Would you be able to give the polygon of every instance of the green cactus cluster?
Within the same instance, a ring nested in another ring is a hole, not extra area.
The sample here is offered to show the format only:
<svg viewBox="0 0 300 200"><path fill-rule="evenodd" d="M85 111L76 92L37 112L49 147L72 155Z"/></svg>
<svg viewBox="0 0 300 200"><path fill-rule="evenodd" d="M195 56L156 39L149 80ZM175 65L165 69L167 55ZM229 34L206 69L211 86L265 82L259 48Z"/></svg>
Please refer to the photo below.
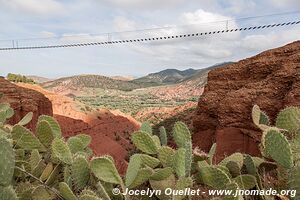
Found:
<svg viewBox="0 0 300 200"><path fill-rule="evenodd" d="M73 200L132 200L131 196L115 195L111 192L113 188L119 188L122 193L127 189L132 189L150 187L155 190L163 191L168 188L177 189L182 189L203 185L216 189L239 190L263 189L266 185L263 173L275 171L278 179L286 179L286 189L300 190L300 109L296 107L288 107L279 113L273 127L268 116L256 104L252 110L253 123L262 130L261 149L263 157L256 157L237 152L225 157L222 161L217 163L215 157L217 145L213 144L209 152L205 153L198 149L193 147L191 133L186 125L182 122L175 122L172 133L167 133L165 128L161 127L158 133L154 133L151 125L147 122L142 124L140 130L131 134L131 140L138 151L129 158L127 170L124 175L119 173L114 160L111 156L105 155L98 157L93 156L93 151L89 148L91 136L83 134L77 134L66 139L62 135L62 131L57 121L52 117L43 115L38 118L34 133L25 126L33 119L33 112L28 113L16 125L10 125L6 122L14 115L14 111L10 108L9 104L1 103L0 108L0 166L0 200L54 200L58 199ZM173 200L183 200L192 198L184 195L170 196L162 194L150 199ZM236 200L249 199L244 196L223 196L227 200ZM265 196L256 198L268 200L270 198ZM294 199L300 199L299 193ZM145 197L136 197L140 199L145 199ZM210 197L215 199L220 197Z"/></svg>

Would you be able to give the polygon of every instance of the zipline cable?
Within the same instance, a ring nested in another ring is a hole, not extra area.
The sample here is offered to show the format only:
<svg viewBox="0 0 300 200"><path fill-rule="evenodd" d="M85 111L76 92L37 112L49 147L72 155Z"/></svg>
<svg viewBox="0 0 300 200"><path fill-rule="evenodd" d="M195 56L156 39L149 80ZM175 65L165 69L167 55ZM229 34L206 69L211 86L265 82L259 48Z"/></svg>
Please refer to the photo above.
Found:
<svg viewBox="0 0 300 200"><path fill-rule="evenodd" d="M287 26L296 25L300 24L300 21L291 21L287 22L271 24L261 25L238 28L227 29L205 32L194 33L184 34L155 37L125 39L108 41L100 42L78 43L69 44L57 45L50 45L32 46L16 47L0 48L0 51L19 50L41 49L54 48L67 48L74 47L95 46L104 45L121 44L128 43L147 42L158 41L175 39L190 38L195 38L203 36L228 33L257 30L262 29L273 28Z"/></svg>

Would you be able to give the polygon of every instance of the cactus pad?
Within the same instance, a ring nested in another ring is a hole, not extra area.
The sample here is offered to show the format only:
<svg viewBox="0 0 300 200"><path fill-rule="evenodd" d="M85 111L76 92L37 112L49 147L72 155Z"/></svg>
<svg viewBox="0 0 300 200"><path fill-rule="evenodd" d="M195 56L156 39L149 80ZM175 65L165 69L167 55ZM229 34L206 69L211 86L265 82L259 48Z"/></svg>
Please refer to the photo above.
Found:
<svg viewBox="0 0 300 200"><path fill-rule="evenodd" d="M285 109L281 111L280 111L276 119L276 127L287 130L291 133L295 133L300 127L300 109L296 107L289 107Z"/></svg>
<svg viewBox="0 0 300 200"><path fill-rule="evenodd" d="M256 178L255 176L249 175L241 175L237 177L232 180L237 183L240 189L247 190L249 190L253 188L257 185Z"/></svg>
<svg viewBox="0 0 300 200"><path fill-rule="evenodd" d="M72 137L68 138L67 143L69 147L71 152L73 153L71 154L76 154L77 152L84 151L85 147L85 146L81 139L80 138L75 136L76 137Z"/></svg>
<svg viewBox="0 0 300 200"><path fill-rule="evenodd" d="M147 167L145 168L143 168L139 169L137 175L133 181L128 187L129 189L134 188L140 185L149 180L149 179L153 173L153 170L151 168Z"/></svg>
<svg viewBox="0 0 300 200"><path fill-rule="evenodd" d="M160 136L161 145L166 146L168 142L167 132L166 131L165 127L162 126L159 128Z"/></svg>
<svg viewBox="0 0 300 200"><path fill-rule="evenodd" d="M158 150L158 149L157 145L152 137L148 133L140 131L133 133L132 137L132 141L137 148L143 152L149 154L156 154Z"/></svg>
<svg viewBox="0 0 300 200"><path fill-rule="evenodd" d="M12 187L13 186L8 186L6 187L0 186L0 199L3 200L18 200L17 194L16 193Z"/></svg>
<svg viewBox="0 0 300 200"><path fill-rule="evenodd" d="M52 163L51 162L47 164L45 169L44 170L41 175L40 180L43 181L47 180L54 168Z"/></svg>
<svg viewBox="0 0 300 200"><path fill-rule="evenodd" d="M265 136L265 150L267 155L271 156L271 158L275 160L278 164L286 168L291 168L293 165L293 159L292 154L291 147L288 141L284 135L278 131L272 129L268 131L267 132Z"/></svg>
<svg viewBox="0 0 300 200"><path fill-rule="evenodd" d="M208 155L208 160L210 165L213 164L213 158L215 154L216 150L216 143L214 143L211 147L209 152Z"/></svg>
<svg viewBox="0 0 300 200"><path fill-rule="evenodd" d="M292 169L290 174L289 177L289 186L291 190L295 190L297 191L296 195L295 199L298 200L300 199L300 193L298 191L300 191L300 167L298 167L300 166L296 167Z"/></svg>
<svg viewBox="0 0 300 200"><path fill-rule="evenodd" d="M37 125L36 132L36 134L41 143L46 147L50 147L51 144L54 138L54 136L51 128L49 123L45 120L40 120Z"/></svg>
<svg viewBox="0 0 300 200"><path fill-rule="evenodd" d="M6 186L10 184L12 180L14 172L15 162L15 154L11 144L10 143L6 138L2 137L0 137L0 185L2 186Z"/></svg>
<svg viewBox="0 0 300 200"><path fill-rule="evenodd" d="M59 138L55 138L52 143L52 152L54 157L59 159L62 162L67 164L71 164L72 162L72 155L70 150L68 146L63 140Z"/></svg>
<svg viewBox="0 0 300 200"><path fill-rule="evenodd" d="M243 154L239 153L235 153L223 159L219 164L220 165L226 166L229 161L233 161L237 163L240 169L242 168L244 160L244 158Z"/></svg>
<svg viewBox="0 0 300 200"><path fill-rule="evenodd" d="M59 124L53 117L44 115L43 115L39 116L39 117L38 121L45 120L49 123L53 133L55 137L61 138L60 137L62 136L61 129Z"/></svg>
<svg viewBox="0 0 300 200"><path fill-rule="evenodd" d="M186 174L185 162L185 158L186 150L183 148L179 148L176 152L173 157L173 168L178 177L184 177Z"/></svg>
<svg viewBox="0 0 300 200"><path fill-rule="evenodd" d="M33 112L30 112L26 114L18 123L18 125L25 126L26 125L32 120L33 116Z"/></svg>
<svg viewBox="0 0 300 200"><path fill-rule="evenodd" d="M167 146L162 146L158 151L158 158L164 167L171 166L172 166L171 161L172 163L172 158L175 153L175 150Z"/></svg>
<svg viewBox="0 0 300 200"><path fill-rule="evenodd" d="M103 157L94 158L91 162L91 170L97 178L105 182L117 184L121 184L122 182L122 180L116 168L112 158L106 157L103 156Z"/></svg>
<svg viewBox="0 0 300 200"><path fill-rule="evenodd" d="M137 154L136 154L132 156L131 155L130 160L127 169L125 180L125 184L127 188L128 187L132 184L135 179L142 164L142 162L141 157Z"/></svg>
<svg viewBox="0 0 300 200"><path fill-rule="evenodd" d="M90 173L89 164L85 157L85 156L80 155L76 155L73 162L71 166L72 177L74 181L77 190L78 189L82 189L86 186L88 182L90 177Z"/></svg>
<svg viewBox="0 0 300 200"><path fill-rule="evenodd" d="M136 155L140 156L142 163L142 164L151 168L153 168L157 167L160 163L159 159L156 158L148 155L146 154L138 154Z"/></svg>
<svg viewBox="0 0 300 200"><path fill-rule="evenodd" d="M216 189L224 189L226 186L230 181L230 179L228 175L220 169L216 167L212 166L208 167L204 167L199 170L199 174L198 176L202 183Z"/></svg>
<svg viewBox="0 0 300 200"><path fill-rule="evenodd" d="M77 198L72 191L68 185L69 184L64 183L66 182L63 182L59 183L59 189L60 193L65 200L77 200Z"/></svg>
<svg viewBox="0 0 300 200"><path fill-rule="evenodd" d="M16 146L18 146L24 149L25 150L31 150L36 149L44 151L45 149L45 148L41 143L29 130L24 127L19 125L15 125L13 128L12 132L12 136L13 138L16 142Z"/></svg>
<svg viewBox="0 0 300 200"><path fill-rule="evenodd" d="M148 121L144 122L141 124L141 126L140 130L149 134L150 135L154 134L151 132L153 132L152 127L150 123L151 122L146 122Z"/></svg>
<svg viewBox="0 0 300 200"><path fill-rule="evenodd" d="M171 167L167 167L165 168L161 168L155 169L153 174L152 175L150 179L153 180L154 180L158 181L163 180L167 178L172 174L173 174L173 169Z"/></svg>
<svg viewBox="0 0 300 200"><path fill-rule="evenodd" d="M176 122L173 129L173 136L174 140L179 148L185 148L186 142L190 142L191 140L191 134L187 126L182 122Z"/></svg>

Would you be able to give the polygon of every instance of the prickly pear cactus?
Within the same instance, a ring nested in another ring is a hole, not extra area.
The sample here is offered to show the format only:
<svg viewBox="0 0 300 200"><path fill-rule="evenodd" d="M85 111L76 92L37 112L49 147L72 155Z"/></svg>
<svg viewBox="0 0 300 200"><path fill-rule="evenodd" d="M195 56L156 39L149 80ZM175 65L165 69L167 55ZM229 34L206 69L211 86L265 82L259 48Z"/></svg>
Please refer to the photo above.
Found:
<svg viewBox="0 0 300 200"><path fill-rule="evenodd" d="M132 141L137 148L143 152L149 154L156 154L158 150L157 144L155 142L152 137L148 133L140 131L136 132L132 135Z"/></svg>
<svg viewBox="0 0 300 200"><path fill-rule="evenodd" d="M167 132L166 131L165 126L164 128L163 126L159 128L160 136L161 145L166 146L168 142Z"/></svg>
<svg viewBox="0 0 300 200"><path fill-rule="evenodd" d="M249 190L253 188L257 185L256 178L255 176L249 175L243 175L245 174L241 175L233 179L233 181L234 181L238 184L239 188L245 190Z"/></svg>
<svg viewBox="0 0 300 200"><path fill-rule="evenodd" d="M191 141L191 134L187 126L182 122L176 122L173 129L173 136L174 140L179 148L185 148L186 143Z"/></svg>
<svg viewBox="0 0 300 200"><path fill-rule="evenodd" d="M59 124L53 117L44 115L43 115L39 116L39 117L38 121L45 120L49 123L51 128L54 135L54 136L59 138L62 137L61 129Z"/></svg>
<svg viewBox="0 0 300 200"><path fill-rule="evenodd" d="M53 155L54 157L59 159L62 162L67 164L71 164L72 162L72 155L70 150L68 146L63 140L59 138L55 138L52 143L52 147L51 145Z"/></svg>
<svg viewBox="0 0 300 200"><path fill-rule="evenodd" d="M228 162L233 161L237 163L240 169L242 168L244 160L244 158L243 154L239 153L233 153L233 154L223 159L219 164L220 165L226 166Z"/></svg>
<svg viewBox="0 0 300 200"><path fill-rule="evenodd" d="M26 114L18 123L18 125L25 126L26 125L32 120L33 116L33 112L30 112Z"/></svg>
<svg viewBox="0 0 300 200"><path fill-rule="evenodd" d="M178 177L184 177L186 174L185 162L185 158L186 150L183 148L179 148L176 152L173 157L173 168Z"/></svg>
<svg viewBox="0 0 300 200"><path fill-rule="evenodd" d="M279 112L279 113L276 120L276 127L287 130L291 133L295 133L299 130L300 126L300 109L297 107L289 107Z"/></svg>
<svg viewBox="0 0 300 200"><path fill-rule="evenodd" d="M214 164L213 163L213 158L215 154L216 150L216 143L214 143L211 147L209 152L208 155L208 160L210 165Z"/></svg>
<svg viewBox="0 0 300 200"><path fill-rule="evenodd" d="M298 200L300 199L300 195L298 191L300 191L300 168L299 166L294 168L293 168L289 176L289 186L291 190L295 190L297 191L296 195L297 196L293 199Z"/></svg>
<svg viewBox="0 0 300 200"><path fill-rule="evenodd" d="M160 163L159 159L156 158L148 155L146 154L135 154L139 156L140 156L142 163L142 164L151 168L153 168L157 167Z"/></svg>
<svg viewBox="0 0 300 200"><path fill-rule="evenodd" d="M111 199L105 188L100 181L96 184L97 191L100 197L104 200L111 200Z"/></svg>
<svg viewBox="0 0 300 200"><path fill-rule="evenodd" d="M8 139L5 138L0 136L0 161L1 159L0 166L0 186L6 186L11 184L14 172L15 162L15 154L11 144Z"/></svg>
<svg viewBox="0 0 300 200"><path fill-rule="evenodd" d="M3 200L18 200L18 199L17 195L12 186L8 186L4 187L5 186L0 186L0 199Z"/></svg>
<svg viewBox="0 0 300 200"><path fill-rule="evenodd" d="M198 178L203 184L207 185L216 189L224 189L226 186L230 181L230 179L228 175L220 169L214 166L210 166L208 167L204 167L199 170Z"/></svg>
<svg viewBox="0 0 300 200"><path fill-rule="evenodd" d="M54 138L54 136L51 128L49 123L45 120L40 120L37 125L36 130L36 134L41 143L46 147L50 147L52 142Z"/></svg>
<svg viewBox="0 0 300 200"><path fill-rule="evenodd" d="M175 155L175 150L167 146L165 146L161 147L158 151L158 158L164 167L172 166L172 160L174 153Z"/></svg>
<svg viewBox="0 0 300 200"><path fill-rule="evenodd" d="M264 145L267 156L268 155L273 159L280 165L284 167L290 169L293 165L293 160L291 147L288 141L284 135L278 131L275 130L275 129L271 129L266 132L266 134L264 138Z"/></svg>
<svg viewBox="0 0 300 200"><path fill-rule="evenodd" d="M78 200L78 199L68 185L69 184L64 183L66 182L62 182L60 183L59 184L59 191L62 196L65 200Z"/></svg>
<svg viewBox="0 0 300 200"><path fill-rule="evenodd" d="M105 182L117 184L122 184L122 180L116 168L112 158L107 156L103 156L103 157L94 158L91 162L91 170L96 177L101 180Z"/></svg>
<svg viewBox="0 0 300 200"><path fill-rule="evenodd" d="M77 189L79 190L85 188L90 178L90 167L88 162L85 156L78 154L80 155L75 155L74 161L73 162L71 166L72 177L76 188Z"/></svg>
<svg viewBox="0 0 300 200"><path fill-rule="evenodd" d="M268 116L262 111L260 110L259 106L255 105L254 105L252 109L252 119L254 124L262 130L265 130L270 125L270 121Z"/></svg>
<svg viewBox="0 0 300 200"><path fill-rule="evenodd" d="M158 181L163 180L167 178L172 174L173 174L173 169L171 167L167 167L165 168L158 168L154 170L154 172L150 178L152 180Z"/></svg>
<svg viewBox="0 0 300 200"><path fill-rule="evenodd" d="M141 185L142 184L149 180L149 179L152 175L154 171L152 171L154 170L148 167L143 168L139 169L137 175L133 181L128 187L130 189L134 188Z"/></svg>
<svg viewBox="0 0 300 200"><path fill-rule="evenodd" d="M149 134L150 135L154 134L153 133L152 127L150 123L151 122L143 122L141 125L141 126L140 130Z"/></svg>
<svg viewBox="0 0 300 200"><path fill-rule="evenodd" d="M83 152L85 148L85 146L81 139L75 136L76 137L72 137L68 138L67 143L72 153L72 154L76 154L78 152Z"/></svg>
<svg viewBox="0 0 300 200"><path fill-rule="evenodd" d="M46 181L48 179L54 168L53 164L51 162L47 164L44 170L41 175L40 180L42 181Z"/></svg>
<svg viewBox="0 0 300 200"><path fill-rule="evenodd" d="M11 132L13 140L16 142L16 146L17 146L25 150L32 150L37 149L41 151L45 151L45 147L42 144L38 139L38 138L33 135L29 130L24 127L19 125L15 125L13 128L12 133Z"/></svg>
<svg viewBox="0 0 300 200"><path fill-rule="evenodd" d="M131 155L130 160L127 169L126 175L125 178L125 183L126 187L129 187L133 182L136 178L138 174L139 169L141 168L142 162L141 157L138 155L136 154L132 156Z"/></svg>

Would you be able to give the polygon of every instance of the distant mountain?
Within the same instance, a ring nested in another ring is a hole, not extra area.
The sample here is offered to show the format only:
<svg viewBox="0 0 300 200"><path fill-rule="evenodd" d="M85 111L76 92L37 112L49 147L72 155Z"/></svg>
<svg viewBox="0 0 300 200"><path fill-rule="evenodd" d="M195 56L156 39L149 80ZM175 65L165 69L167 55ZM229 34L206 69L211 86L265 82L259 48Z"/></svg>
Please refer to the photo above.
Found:
<svg viewBox="0 0 300 200"><path fill-rule="evenodd" d="M223 63L219 63L209 67L202 69L197 70L196 73L195 73L188 77L184 79L179 82L181 84L192 85L197 86L201 86L201 87L205 85L207 81L207 76L210 71L216 68L223 67L228 64L232 64L234 62L225 62Z"/></svg>
<svg viewBox="0 0 300 200"><path fill-rule="evenodd" d="M39 76L31 75L27 75L29 76L25 76L33 80L37 83L42 83L47 82L53 80L51 79Z"/></svg>
<svg viewBox="0 0 300 200"><path fill-rule="evenodd" d="M110 78L114 79L114 80L129 81L133 80L135 78L131 76L111 76Z"/></svg>
<svg viewBox="0 0 300 200"><path fill-rule="evenodd" d="M45 88L53 90L59 89L60 91L67 90L77 90L83 88L92 88L111 89L115 89L119 90L128 91L139 88L141 87L136 83L131 82L127 81L117 80L104 76L98 75L78 75L76 76L66 77L43 83L41 85Z"/></svg>
<svg viewBox="0 0 300 200"><path fill-rule="evenodd" d="M197 73L199 71L194 69L189 69L181 71L176 69L167 69L156 73L151 73L146 76L136 79L135 79L131 82L140 83L147 83L155 85L168 84L172 84L177 83Z"/></svg>

